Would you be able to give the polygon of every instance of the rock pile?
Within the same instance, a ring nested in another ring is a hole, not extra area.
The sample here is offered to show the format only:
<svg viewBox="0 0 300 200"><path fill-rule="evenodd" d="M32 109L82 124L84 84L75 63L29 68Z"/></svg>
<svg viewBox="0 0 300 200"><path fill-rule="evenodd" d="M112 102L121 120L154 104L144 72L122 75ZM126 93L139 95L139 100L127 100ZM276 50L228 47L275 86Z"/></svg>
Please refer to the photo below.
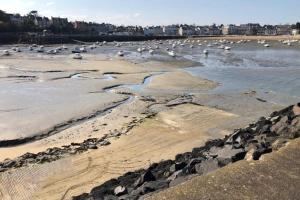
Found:
<svg viewBox="0 0 300 200"><path fill-rule="evenodd" d="M234 162L245 159L252 160L258 160L262 155L278 149L290 140L300 136L300 102L298 104L274 113L268 118L262 117L256 122L244 128L236 130L233 134L227 136L223 139L208 141L203 147L195 148L190 152L180 154L176 156L175 160L171 160L163 161L159 163L153 164L147 169L143 169L133 172L129 172L118 178L110 180L99 186L92 189L90 193L86 193L73 198L73 200L118 200L123 199L136 200L149 193L168 188L178 184L196 175L203 175Z"/></svg>

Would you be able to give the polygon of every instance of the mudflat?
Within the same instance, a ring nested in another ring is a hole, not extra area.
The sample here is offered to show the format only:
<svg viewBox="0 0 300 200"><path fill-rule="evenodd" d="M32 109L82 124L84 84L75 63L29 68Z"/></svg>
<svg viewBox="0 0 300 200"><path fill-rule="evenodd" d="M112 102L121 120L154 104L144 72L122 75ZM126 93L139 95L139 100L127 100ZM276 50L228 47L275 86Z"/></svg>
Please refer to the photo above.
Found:
<svg viewBox="0 0 300 200"><path fill-rule="evenodd" d="M0 91L0 145L0 198L5 200L58 199L70 199L83 193L89 193L91 189L128 172L147 168L153 163L175 158L176 155L204 145L208 140L222 138L236 130L291 103L296 103L298 93L293 90L285 90L293 80L295 89L298 83L294 76L298 70L298 59L281 59L285 51L296 55L299 50L297 46L287 50L277 44L267 50L253 42L246 44L234 44L231 52L227 52L214 46L210 48L208 57L200 53L208 47L204 45L190 48L189 45L177 47L175 58L169 56L164 49L174 43L196 44L198 39L187 41L163 41L160 47L151 56L148 52L136 53L136 48L145 45L139 42L131 43L123 43L121 47L116 47L111 43L84 54L82 60L74 60L67 51L53 56L24 51L7 57L0 57L0 84L4 89ZM281 73L280 86L274 88L276 73ZM125 51L125 57L116 56L120 49ZM210 43L201 39L201 43L206 45ZM148 41L149 46L157 41ZM269 62L274 59L282 62Z"/></svg>

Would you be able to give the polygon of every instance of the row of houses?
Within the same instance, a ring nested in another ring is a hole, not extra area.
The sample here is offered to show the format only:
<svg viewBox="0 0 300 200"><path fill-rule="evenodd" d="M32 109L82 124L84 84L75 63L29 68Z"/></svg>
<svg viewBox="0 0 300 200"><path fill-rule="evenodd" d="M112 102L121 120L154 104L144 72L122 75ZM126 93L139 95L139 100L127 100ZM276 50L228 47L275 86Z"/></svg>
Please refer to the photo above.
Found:
<svg viewBox="0 0 300 200"><path fill-rule="evenodd" d="M233 24L225 26L222 27L222 33L225 35L287 35L296 34L295 30L294 29L293 30L291 25L274 25L276 26L271 25L267 25L261 26L260 24L256 24L251 23L247 24L243 24L238 26Z"/></svg>
<svg viewBox="0 0 300 200"><path fill-rule="evenodd" d="M177 35L182 36L205 35L294 35L299 34L299 30L293 29L291 25L267 25L261 26L260 24L250 23L249 24L233 25L229 25L223 26L225 25L216 26L218 25L204 26L182 25L161 26L145 27L144 30L145 35Z"/></svg>
<svg viewBox="0 0 300 200"><path fill-rule="evenodd" d="M149 26L145 27L137 26L115 26L110 24L102 23L103 24L81 21L69 22L67 18L53 17L50 18L38 16L37 11L33 11L26 16L8 14L11 22L16 25L22 25L29 17L31 21L33 21L34 25L40 28L46 30L52 27L60 28L70 26L76 31L82 33L92 33L100 35L126 35L131 36L135 35L158 36L168 35L169 36L182 36L205 35L286 35L299 34L299 30L293 29L291 25L266 25L262 26L257 23L252 23L237 25L232 24L228 25L222 25L218 26L214 24L209 26L183 25L155 26Z"/></svg>
<svg viewBox="0 0 300 200"><path fill-rule="evenodd" d="M10 21L13 24L19 26L23 25L27 21L31 21L33 22L35 26L46 29L50 27L50 26L61 27L67 26L68 24L69 23L67 18L53 17L50 18L46 17L42 17L38 16L36 11L32 11L29 15L25 16L22 16L18 14L8 14Z"/></svg>

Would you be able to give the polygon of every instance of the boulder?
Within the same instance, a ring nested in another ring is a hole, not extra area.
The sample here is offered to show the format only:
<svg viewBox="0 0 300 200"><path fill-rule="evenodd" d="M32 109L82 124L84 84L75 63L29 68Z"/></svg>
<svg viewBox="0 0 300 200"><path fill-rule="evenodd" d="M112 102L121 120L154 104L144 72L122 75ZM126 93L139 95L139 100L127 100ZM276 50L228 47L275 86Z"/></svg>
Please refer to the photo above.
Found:
<svg viewBox="0 0 300 200"><path fill-rule="evenodd" d="M169 171L172 173L174 173L176 171L183 169L187 164L184 162L178 162L180 163L176 163L172 165L171 166Z"/></svg>
<svg viewBox="0 0 300 200"><path fill-rule="evenodd" d="M136 181L134 184L135 189L136 188L140 186L146 182L155 181L156 179L155 177L150 170L148 170L140 176Z"/></svg>

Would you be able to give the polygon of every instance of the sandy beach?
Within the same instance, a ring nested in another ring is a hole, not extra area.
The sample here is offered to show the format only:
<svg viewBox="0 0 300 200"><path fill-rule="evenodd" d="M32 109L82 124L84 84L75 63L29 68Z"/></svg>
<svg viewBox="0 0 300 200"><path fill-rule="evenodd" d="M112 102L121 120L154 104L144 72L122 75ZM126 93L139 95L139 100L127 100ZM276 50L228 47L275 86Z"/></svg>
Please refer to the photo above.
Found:
<svg viewBox="0 0 300 200"><path fill-rule="evenodd" d="M141 43L124 43L122 47L116 48L113 43L84 54L82 60L74 60L67 52L54 56L33 54L26 51L6 57L0 57L0 84L4 89L0 91L0 145L0 162L11 163L11 167L2 167L0 171L0 200L65 200L91 191L91 189L128 172L146 168L154 163L175 158L177 154L186 152L203 145L209 140L222 138L239 128L244 127L260 118L296 102L299 97L296 90L284 90L293 80L295 89L300 84L296 78L290 75L300 72L296 58L279 59L281 66L273 65L270 71L269 60L276 59L269 55L275 52L279 55L286 51L297 54L300 48L296 46L290 49L274 46L267 50L253 42L242 46L235 44L232 51L226 53L216 47L209 48L210 55L206 57L201 53L207 46L201 46L191 49L187 47L178 47L175 58L169 57L164 49L169 46L169 41L165 41L153 56L147 53L137 54L136 49ZM281 85L274 89L277 73L282 74L282 79L278 79ZM125 57L115 56L120 49L124 49ZM27 158L21 157L28 152L34 154ZM201 38L202 44L209 38ZM212 38L218 40L223 38Z"/></svg>

